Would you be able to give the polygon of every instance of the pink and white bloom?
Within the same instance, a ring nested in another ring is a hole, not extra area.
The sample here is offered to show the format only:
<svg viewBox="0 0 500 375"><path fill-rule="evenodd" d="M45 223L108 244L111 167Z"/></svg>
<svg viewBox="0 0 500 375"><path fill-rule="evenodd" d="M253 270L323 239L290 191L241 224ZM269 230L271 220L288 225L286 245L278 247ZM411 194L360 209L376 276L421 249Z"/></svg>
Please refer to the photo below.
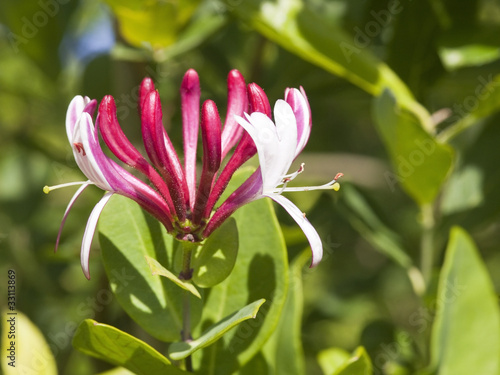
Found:
<svg viewBox="0 0 500 375"><path fill-rule="evenodd" d="M299 208L281 194L285 192L291 192L324 189L331 189L338 190L339 186L337 180L342 177L341 173L337 174L333 180L324 185L311 187L287 187L287 184L303 171L303 164L296 172L288 174L291 164L304 148L308 140L311 129L311 123L310 108L305 93L301 87L301 91L294 89L287 89L285 93L285 100L277 100L274 109L275 124L266 113L256 112L245 114L245 118L237 117L237 121L249 134L256 145L260 166L253 175L224 202L215 214L211 224L207 228L205 234L208 235L218 223L217 219L224 219L242 205L254 200L266 197L271 198L287 210L304 232L309 242L312 252L312 267L318 264L322 257L323 251L321 240L317 232Z"/></svg>
<svg viewBox="0 0 500 375"><path fill-rule="evenodd" d="M66 131L77 164L88 180L44 188L46 193L53 189L71 185L81 185L70 201L63 217L56 242L57 249L64 224L75 201L89 185L94 185L105 191L103 198L96 204L87 222L81 248L81 263L85 276L89 278L89 254L98 219L104 207L113 194L120 194L133 200L162 223L167 231L179 239L195 242L203 241L239 207L256 199L269 197L284 207L302 228L310 243L313 254L312 265L317 265L322 255L321 241L316 231L298 208L281 194L285 192L318 189L338 189L337 178L325 185L314 187L290 188L286 185L302 171L302 167L295 173L287 174L292 162L306 145L311 129L310 108L303 90L286 89L285 100L279 100L274 107L275 124L271 119L271 106L263 90L254 83L247 86L240 73L234 69L228 76L228 101L226 118L223 126L215 103L208 99L200 106L200 85L197 73L190 69L185 75L181 85L181 94L184 152L184 163L182 164L163 125L160 97L151 79L144 79L139 89L139 108L143 141L148 160L131 143L121 129L117 118L115 101L112 96L105 96L99 106L94 127L93 116L98 102L78 96L69 104L66 120ZM260 164L260 168L220 206L216 205L235 171L258 151ZM104 153L99 140L99 135L116 158L142 175L141 179L132 174ZM196 178L196 161L199 128L203 147L201 177ZM228 160L224 167L222 162L227 154Z"/></svg>
<svg viewBox="0 0 500 375"><path fill-rule="evenodd" d="M81 262L85 276L89 279L89 252L98 219L104 207L113 194L120 194L133 200L162 223L168 232L183 240L203 241L202 233L209 220L213 206L206 210L207 203L217 201L237 168L256 153L256 149L251 140L237 123L235 117L249 110L247 87L242 75L236 69L230 72L228 78L228 109L223 129L215 102L208 100L201 106L201 122L200 117L200 85L197 73L191 69L185 74L181 87L181 94L185 159L182 165L163 125L160 98L151 79L144 79L139 90L139 106L144 145L149 161L132 145L123 132L117 119L115 102L112 96L105 96L99 106L95 127L92 118L98 102L79 96L75 97L69 105L66 120L66 131L77 164L88 180L44 188L44 192L71 185L81 185L70 201L63 217L56 242L57 250L63 226L75 201L89 185L95 185L106 192L94 208L87 223L81 247ZM99 133L113 154L124 163L142 174L146 182L136 177L104 154L99 141ZM196 156L199 130L200 126L203 140L203 159L201 176L198 187L196 181ZM224 156L238 143L236 150L230 162L217 177ZM219 187L212 193L216 179Z"/></svg>

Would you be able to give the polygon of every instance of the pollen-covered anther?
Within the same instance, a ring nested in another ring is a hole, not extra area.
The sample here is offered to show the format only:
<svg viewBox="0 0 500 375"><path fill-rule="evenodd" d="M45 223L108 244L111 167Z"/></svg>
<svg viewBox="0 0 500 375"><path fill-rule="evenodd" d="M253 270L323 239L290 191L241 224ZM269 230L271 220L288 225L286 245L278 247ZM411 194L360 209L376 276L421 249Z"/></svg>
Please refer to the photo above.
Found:
<svg viewBox="0 0 500 375"><path fill-rule="evenodd" d="M83 145L82 143L78 143L77 142L73 143L73 144L76 149L78 153L82 153L82 156L86 156L85 150Z"/></svg>

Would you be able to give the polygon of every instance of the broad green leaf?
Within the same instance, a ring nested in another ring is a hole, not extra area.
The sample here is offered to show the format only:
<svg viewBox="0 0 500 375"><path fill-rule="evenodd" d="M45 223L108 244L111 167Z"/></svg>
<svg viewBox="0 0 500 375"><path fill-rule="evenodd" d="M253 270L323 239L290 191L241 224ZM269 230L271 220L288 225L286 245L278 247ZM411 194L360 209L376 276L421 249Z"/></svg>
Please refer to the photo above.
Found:
<svg viewBox="0 0 500 375"><path fill-rule="evenodd" d="M302 276L302 271L305 265L310 263L311 253L308 248L298 256L291 265L289 277L289 287L285 303L278 326L275 331L262 350L264 356L272 369L270 373L277 375L300 375L305 373L305 367L301 336L303 301Z"/></svg>
<svg viewBox="0 0 500 375"><path fill-rule="evenodd" d="M270 199L261 199L242 207L231 216L236 220L239 236L239 250L235 266L229 277L212 288L206 296L202 322L193 333L195 337L207 328L243 306L262 298L266 299L256 318L245 321L227 333L217 342L201 351L194 353L193 360L195 367L203 374L215 374L219 375L232 374L257 354L270 336L278 323L285 299L288 283L288 268L286 247ZM232 180L228 193L244 181L252 171L245 168L236 173Z"/></svg>
<svg viewBox="0 0 500 375"><path fill-rule="evenodd" d="M238 230L234 218L230 218L210 236L203 245L198 248L192 259L193 277L193 282L204 289L216 285L226 279L233 269L237 258L239 244L238 241Z"/></svg>
<svg viewBox="0 0 500 375"><path fill-rule="evenodd" d="M57 368L55 360L47 343L39 329L31 322L27 316L18 311L4 310L1 315L2 319L2 337L1 341L2 353L0 361L2 370L4 375L12 375L36 373L38 375L57 375Z"/></svg>
<svg viewBox="0 0 500 375"><path fill-rule="evenodd" d="M368 355L363 347L358 347L355 351L352 357L351 357L342 365L335 371L331 375L373 375L372 363Z"/></svg>
<svg viewBox="0 0 500 375"><path fill-rule="evenodd" d="M442 185L448 176L453 165L453 152L450 146L440 143L424 130L418 119L411 113L400 106L390 91L386 91L374 102L374 117L377 129L386 147L393 166L394 172L387 171L384 176L392 191L396 184L400 183L405 191L420 205L432 202L440 191Z"/></svg>
<svg viewBox="0 0 500 375"><path fill-rule="evenodd" d="M152 275L145 258L147 256L154 258L167 269L172 269L172 248L176 240L166 232L165 228L155 219L140 208L135 202L122 196L114 195L104 210L99 221L99 236L102 252L102 257L111 288L118 301L127 313L144 329L153 336L164 341L179 341L182 328L182 318L184 290L167 279ZM191 321L194 326L199 320L201 312L201 300L193 295L190 300L191 308Z"/></svg>
<svg viewBox="0 0 500 375"><path fill-rule="evenodd" d="M121 366L139 375L152 375L169 374L174 375L187 374L171 364L169 360L146 343L112 326L100 323L90 319L86 319L79 326L75 333L73 340L73 346L77 349L86 354L118 366Z"/></svg>
<svg viewBox="0 0 500 375"><path fill-rule="evenodd" d="M169 348L169 354L172 359L177 360L184 359L196 351L212 344L218 340L227 332L242 322L249 319L255 319L259 309L265 301L264 299L260 299L231 314L207 329L199 338L185 343L184 341L172 343Z"/></svg>
<svg viewBox="0 0 500 375"><path fill-rule="evenodd" d="M314 64L330 72L346 79L371 94L376 96L380 95L385 88L390 88L395 94L402 105L416 114L426 129L430 128L431 121L428 113L414 98L406 86L390 68L373 55L368 47L373 42L370 38L366 41L356 35L352 36L347 34L339 27L320 15L312 12L305 6L305 2L297 0L282 0L274 2L261 0L257 1L243 1L233 8L228 0L229 6L235 14L265 36L289 51Z"/></svg>
<svg viewBox="0 0 500 375"><path fill-rule="evenodd" d="M124 1L116 0L105 0L114 12L118 20L120 31L123 37L131 44L138 47L150 46L154 49L158 49L166 47L175 43L179 33L185 26L188 22L199 4L201 0L167 1L146 0L142 1L128 0Z"/></svg>
<svg viewBox="0 0 500 375"><path fill-rule="evenodd" d="M350 358L350 354L343 349L339 348L330 348L320 352L318 355L318 362L324 374L325 375L329 375L334 374L336 370L342 367Z"/></svg>
<svg viewBox="0 0 500 375"><path fill-rule="evenodd" d="M183 289L190 292L196 297L201 299L201 295L196 288L191 282L180 279L171 272L162 266L159 262L149 256L145 256L146 260L150 268L153 275L159 275L165 277Z"/></svg>
<svg viewBox="0 0 500 375"><path fill-rule="evenodd" d="M431 352L431 366L437 375L451 375L488 374L497 375L500 370L500 310L498 304L498 299L486 268L473 241L463 229L456 227L451 229L450 238L446 251L444 264L440 275L436 300L437 311L436 316L432 329Z"/></svg>
<svg viewBox="0 0 500 375"><path fill-rule="evenodd" d="M494 75L490 74L486 76L479 75L478 80L479 83L471 95L466 97L468 105L467 110L457 114L450 119L457 122L445 129L438 135L438 139L444 142L450 140L470 127L479 123L479 120L491 115L500 110L500 74Z"/></svg>

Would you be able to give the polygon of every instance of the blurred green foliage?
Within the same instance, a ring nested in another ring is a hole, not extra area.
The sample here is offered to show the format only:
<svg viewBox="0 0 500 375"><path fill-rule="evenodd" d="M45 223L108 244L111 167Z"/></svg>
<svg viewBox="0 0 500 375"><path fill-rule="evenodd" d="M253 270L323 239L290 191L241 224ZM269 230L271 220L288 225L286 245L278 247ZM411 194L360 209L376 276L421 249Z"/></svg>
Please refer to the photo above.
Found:
<svg viewBox="0 0 500 375"><path fill-rule="evenodd" d="M299 161L306 161L306 170L300 177L302 182L322 183L341 171L346 175L339 193L306 193L291 196L324 238L325 256L318 268L299 271L302 303L287 299L290 311L281 318L292 325L301 323L303 362L306 374L349 373L349 366L368 366L370 356L374 374L471 374L480 360L484 365L481 375L497 375L498 336L481 340L470 330L492 335L498 331L499 252L500 180L497 162L500 139L500 6L497 0L393 0L152 1L1 0L0 15L0 276L13 268L17 275L17 305L42 332L62 374L82 375L110 370L110 366L73 350L70 342L79 323L86 318L113 325L166 353L168 347L143 331L117 304L103 270L98 240L91 255L92 281L85 280L78 261L81 240L88 215L102 193L90 187L74 206L65 227L57 254L53 250L60 222L72 189L58 190L45 197L41 187L85 179L74 162L64 129L65 111L72 97L78 94L100 99L107 94L115 95L121 125L136 146L141 142L136 100L138 86L145 75L153 77L163 100L165 126L178 150L182 149L179 85L186 69L196 68L201 78L202 99L213 99L224 114L227 74L233 67L264 88L272 103L283 96L284 88L304 86L311 105L314 125L310 141ZM292 263L299 264L307 240L287 214L277 209ZM268 360L282 361L290 355L277 349L288 333L279 328L277 334L249 364L247 373L253 373ZM447 279L467 284L456 305L439 303ZM442 151L428 155L415 146L416 140ZM487 344L491 359L473 355ZM106 32L105 22L117 33L115 37ZM1 282L0 296L6 296L6 282ZM113 44L94 46L111 38Z"/></svg>

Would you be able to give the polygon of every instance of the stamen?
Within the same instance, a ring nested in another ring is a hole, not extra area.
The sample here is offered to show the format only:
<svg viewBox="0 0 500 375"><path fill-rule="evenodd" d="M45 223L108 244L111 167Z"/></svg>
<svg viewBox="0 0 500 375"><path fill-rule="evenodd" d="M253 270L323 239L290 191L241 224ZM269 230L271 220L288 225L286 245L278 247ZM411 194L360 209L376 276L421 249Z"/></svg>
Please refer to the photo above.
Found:
<svg viewBox="0 0 500 375"><path fill-rule="evenodd" d="M49 194L50 192L50 191L65 187L79 185L91 183L89 181L85 181L83 182L74 182L68 183L52 186L47 186L47 185L43 187L43 191L45 194Z"/></svg>
<svg viewBox="0 0 500 375"><path fill-rule="evenodd" d="M298 170L292 174L284 175L282 181L283 186L280 189L279 194L281 194L285 189L288 183L289 182L296 178L298 175L304 171L305 163L301 163L301 164Z"/></svg>
<svg viewBox="0 0 500 375"><path fill-rule="evenodd" d="M333 190L338 191L340 188L340 184L336 181L340 178L343 177L343 173L337 173L334 179L331 181L323 185L318 186L296 187L287 188L286 185L288 181L286 182L285 182L284 186L278 189L273 190L273 193L277 193L280 194L284 192L310 191L311 190Z"/></svg>

